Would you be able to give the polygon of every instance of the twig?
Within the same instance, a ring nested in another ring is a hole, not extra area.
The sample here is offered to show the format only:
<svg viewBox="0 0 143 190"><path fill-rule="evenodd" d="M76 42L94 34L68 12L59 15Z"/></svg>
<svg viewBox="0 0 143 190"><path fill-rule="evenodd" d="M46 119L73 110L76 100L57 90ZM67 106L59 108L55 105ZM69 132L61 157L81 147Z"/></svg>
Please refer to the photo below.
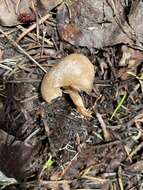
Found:
<svg viewBox="0 0 143 190"><path fill-rule="evenodd" d="M9 67L5 65L1 64L0 63L0 68L1 68L12 71L12 68Z"/></svg>
<svg viewBox="0 0 143 190"><path fill-rule="evenodd" d="M40 185L47 185L45 186L55 184L61 184L66 182L67 183L69 184L73 181L69 180L62 180L58 181L56 180L52 180L48 181L48 180L43 181L45 180L40 180L38 181L42 184Z"/></svg>
<svg viewBox="0 0 143 190"><path fill-rule="evenodd" d="M20 35L16 41L18 44L20 40L29 33L37 27L37 23L35 23L32 25ZM49 17L49 14L46 15L40 19L38 23L39 25L46 21Z"/></svg>
<svg viewBox="0 0 143 190"><path fill-rule="evenodd" d="M33 78L28 79L20 78L21 79L13 80L8 80L4 82L7 83L38 83L41 81L38 79L31 79Z"/></svg>
<svg viewBox="0 0 143 190"><path fill-rule="evenodd" d="M49 46L53 46L53 42L52 42L46 38L44 38L44 42L48 44ZM31 38L35 40L36 38L36 34L30 33L26 34ZM20 25L16 26L16 27L23 32L27 31L26 30L23 26ZM41 36L38 37L40 38L38 39L43 40L43 37Z"/></svg>
<svg viewBox="0 0 143 190"><path fill-rule="evenodd" d="M107 130L106 124L105 123L103 119L101 114L97 112L96 111L96 116L98 120L101 125L101 127L103 131L104 139L107 140L108 140L110 136L108 131Z"/></svg>
<svg viewBox="0 0 143 190"><path fill-rule="evenodd" d="M40 68L42 69L40 70L43 70L46 74L47 71L34 59L19 45L12 39L6 34L5 34L1 28L0 27L0 32L8 39L13 46L17 48L25 55L34 63Z"/></svg>
<svg viewBox="0 0 143 190"><path fill-rule="evenodd" d="M32 137L33 139L33 135L34 136L42 129L39 128L37 129L33 132L26 138L24 142L26 144L24 145L31 146L29 143L29 142L31 139Z"/></svg>
<svg viewBox="0 0 143 190"><path fill-rule="evenodd" d="M142 120L143 118L143 109L141 109L136 115L135 117L130 120L130 121L126 123L126 126L130 126L134 124L136 122L138 122Z"/></svg>
<svg viewBox="0 0 143 190"><path fill-rule="evenodd" d="M128 159L132 159L132 158L137 152L141 150L143 146L143 142L142 142L129 154Z"/></svg>
<svg viewBox="0 0 143 190"><path fill-rule="evenodd" d="M121 166L119 166L118 173L118 180L120 188L120 190L124 190L123 182L122 177L122 170Z"/></svg>
<svg viewBox="0 0 143 190"><path fill-rule="evenodd" d="M79 154L79 152L77 152L74 157L70 160L68 164L64 170L61 174L59 178L60 179L63 177L71 166L73 162L73 161L77 160L77 158Z"/></svg>

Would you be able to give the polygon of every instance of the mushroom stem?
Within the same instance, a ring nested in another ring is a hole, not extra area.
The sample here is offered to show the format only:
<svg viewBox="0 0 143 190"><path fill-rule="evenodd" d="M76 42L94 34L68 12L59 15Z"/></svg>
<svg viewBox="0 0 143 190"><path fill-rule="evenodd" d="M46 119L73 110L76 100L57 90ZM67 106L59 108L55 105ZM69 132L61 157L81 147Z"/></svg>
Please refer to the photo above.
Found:
<svg viewBox="0 0 143 190"><path fill-rule="evenodd" d="M70 90L66 90L66 94L67 92L70 96L73 102L76 106L79 113L85 117L92 117L92 112L88 111L87 110L84 105L83 102L83 101L81 97L77 91Z"/></svg>

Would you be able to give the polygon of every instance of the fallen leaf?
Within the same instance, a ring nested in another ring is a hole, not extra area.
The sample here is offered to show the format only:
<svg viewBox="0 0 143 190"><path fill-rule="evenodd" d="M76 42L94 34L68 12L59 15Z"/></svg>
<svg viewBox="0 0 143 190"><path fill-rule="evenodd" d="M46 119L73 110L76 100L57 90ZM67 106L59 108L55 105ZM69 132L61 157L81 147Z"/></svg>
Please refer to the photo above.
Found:
<svg viewBox="0 0 143 190"><path fill-rule="evenodd" d="M118 77L119 77L124 80L128 79L131 75L130 76L130 72L132 72L136 75L137 68L141 63L143 60L143 52L138 50L136 50L126 46L123 46L122 49L122 55L121 59L119 63L119 66L126 66L122 68L118 71Z"/></svg>
<svg viewBox="0 0 143 190"><path fill-rule="evenodd" d="M31 0L21 0L18 4L18 1L16 0L11 1L13 0L3 0L2 2L1 0L0 11L0 24L6 26L12 26L20 24L20 21L22 21L22 20L18 20L19 15L23 14L27 14L31 15L32 14L31 7Z"/></svg>
<svg viewBox="0 0 143 190"><path fill-rule="evenodd" d="M8 145L10 144L2 143L0 145L0 171L2 171L5 175L9 177L13 177L17 179L23 178L26 173L26 169L28 168L30 162L32 150L32 147L25 145L24 142L18 141L13 142L15 143Z"/></svg>
<svg viewBox="0 0 143 190"><path fill-rule="evenodd" d="M57 19L57 26L59 34L61 39L74 45L90 47L101 48L108 46L110 46L121 43L133 45L135 43L141 47L143 46L139 43L139 39L143 41L143 34L141 26L143 25L143 2L137 2L135 6L133 2L131 5L131 9L121 1L101 0L86 0L88 1L80 0L74 1L67 1L65 5L63 4L58 8ZM124 15L125 9L129 9L129 13L127 16L130 23L129 25ZM71 35L67 35L67 25L69 30L73 25L74 30L70 30L70 34L73 34L71 39ZM74 31L79 31L80 36ZM139 30L136 30L136 26L138 26ZM137 9L133 9L134 5Z"/></svg>

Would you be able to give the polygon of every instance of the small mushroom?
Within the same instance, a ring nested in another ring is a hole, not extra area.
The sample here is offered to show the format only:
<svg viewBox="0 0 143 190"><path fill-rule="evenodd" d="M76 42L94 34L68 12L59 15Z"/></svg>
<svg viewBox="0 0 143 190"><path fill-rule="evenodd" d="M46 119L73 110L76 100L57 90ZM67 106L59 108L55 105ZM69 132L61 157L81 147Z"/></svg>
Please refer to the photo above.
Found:
<svg viewBox="0 0 143 190"><path fill-rule="evenodd" d="M94 78L95 70L94 72L94 67L93 65L87 57L81 54L74 53L69 55L65 57L45 75L42 81L41 88L41 92L43 99L49 103L54 99L58 97L62 96L62 89L66 90L64 92L69 94L73 102L76 106L79 113L84 116L87 117L91 117L91 112L87 111L84 105L81 97L79 94L80 91L84 91L84 92L88 93L92 90Z"/></svg>

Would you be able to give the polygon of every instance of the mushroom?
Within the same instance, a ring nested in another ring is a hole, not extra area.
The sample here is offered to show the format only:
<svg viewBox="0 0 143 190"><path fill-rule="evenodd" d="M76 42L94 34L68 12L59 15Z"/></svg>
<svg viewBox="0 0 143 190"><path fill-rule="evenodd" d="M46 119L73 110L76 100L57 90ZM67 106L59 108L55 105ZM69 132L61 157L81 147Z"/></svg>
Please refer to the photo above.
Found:
<svg viewBox="0 0 143 190"><path fill-rule="evenodd" d="M49 71L44 77L42 81L41 88L41 93L43 98L46 102L51 103L52 100L58 97L62 96L62 89L66 90L64 92L69 94L73 102L76 106L79 113L85 117L91 117L91 112L87 111L85 107L81 97L79 94L80 91L84 91L84 92L88 93L92 90L94 78L95 70L94 72L94 67L93 65L87 57L81 54L74 53L67 56L60 60L60 62Z"/></svg>

